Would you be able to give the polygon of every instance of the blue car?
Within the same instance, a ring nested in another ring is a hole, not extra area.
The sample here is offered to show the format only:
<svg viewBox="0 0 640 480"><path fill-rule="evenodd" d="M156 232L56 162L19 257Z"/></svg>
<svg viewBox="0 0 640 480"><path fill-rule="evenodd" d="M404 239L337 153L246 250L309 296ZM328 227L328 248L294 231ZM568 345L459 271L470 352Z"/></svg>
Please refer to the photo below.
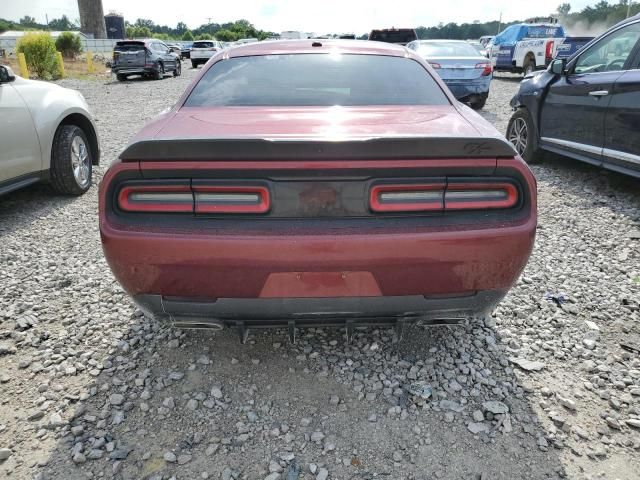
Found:
<svg viewBox="0 0 640 480"><path fill-rule="evenodd" d="M465 41L449 40L417 40L408 44L407 48L411 49L424 58L434 68L457 99L470 105L474 109L478 110L483 108L488 97L492 76L492 67L490 61L479 53L475 47Z"/></svg>
<svg viewBox="0 0 640 480"><path fill-rule="evenodd" d="M636 15L614 26L585 46L568 59L555 59L547 70L524 78L511 104L514 110L507 129L507 138L527 162L534 163L541 160L544 152L551 152L640 178L640 15Z"/></svg>

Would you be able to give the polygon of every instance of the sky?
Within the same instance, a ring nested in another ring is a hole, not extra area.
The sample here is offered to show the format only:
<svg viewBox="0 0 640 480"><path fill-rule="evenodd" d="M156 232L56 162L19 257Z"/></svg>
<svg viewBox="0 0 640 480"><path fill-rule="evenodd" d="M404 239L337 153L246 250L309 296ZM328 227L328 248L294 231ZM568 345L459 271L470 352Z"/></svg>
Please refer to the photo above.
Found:
<svg viewBox="0 0 640 480"><path fill-rule="evenodd" d="M421 0L401 0L393 2L388 0L243 0L221 1L183 0L103 0L104 13L115 11L124 15L125 19L132 23L138 18L148 18L161 25L175 26L177 22L184 21L191 29L208 22L209 16L214 23L223 23L243 18L253 23L256 28L276 32L295 30L318 33L365 33L374 28L430 26L450 22L461 23L499 19L501 12L505 21L551 14L563 0L441 0L437 1ZM39 23L45 23L45 14L51 19L66 15L73 20L79 19L77 0L0 0L0 17L17 20L25 15L34 16ZM588 4L594 4L597 0L572 0L572 10L580 10Z"/></svg>

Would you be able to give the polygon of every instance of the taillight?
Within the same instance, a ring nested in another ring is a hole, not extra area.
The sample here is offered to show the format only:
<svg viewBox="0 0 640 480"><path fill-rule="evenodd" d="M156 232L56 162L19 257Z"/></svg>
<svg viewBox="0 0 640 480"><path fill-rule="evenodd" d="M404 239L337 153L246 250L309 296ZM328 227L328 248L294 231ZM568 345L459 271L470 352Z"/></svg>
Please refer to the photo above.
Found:
<svg viewBox="0 0 640 480"><path fill-rule="evenodd" d="M378 212L421 211L434 211L443 209L444 202L445 182L441 183L408 185L376 185L371 188L370 193L370 206L373 211Z"/></svg>
<svg viewBox="0 0 640 480"><path fill-rule="evenodd" d="M437 69L441 69L441 65L439 63L433 62L429 62L429 64L432 68Z"/></svg>
<svg viewBox="0 0 640 480"><path fill-rule="evenodd" d="M245 213L260 214L268 212L270 208L270 197L268 188L258 186L254 187L234 186L193 185L195 200L195 213Z"/></svg>
<svg viewBox="0 0 640 480"><path fill-rule="evenodd" d="M505 209L514 207L518 201L518 192L516 186L508 182L501 183L486 182L488 183L448 183L444 198L444 206L445 210L469 210L492 209Z"/></svg>
<svg viewBox="0 0 640 480"><path fill-rule="evenodd" d="M545 59L550 60L552 59L553 55L554 45L554 41L548 41L546 45L545 58Z"/></svg>
<svg viewBox="0 0 640 480"><path fill-rule="evenodd" d="M121 188L117 197L119 209L128 212L169 213L244 214L260 214L267 213L270 208L270 197L269 190L262 186L241 186L196 184L192 186L190 181L177 181L173 183L146 185L126 185Z"/></svg>
<svg viewBox="0 0 640 480"><path fill-rule="evenodd" d="M153 185L125 186L120 189L118 196L118 204L121 209L128 212L157 212L178 213L193 212L194 206L193 195L188 184L181 185Z"/></svg>
<svg viewBox="0 0 640 480"><path fill-rule="evenodd" d="M482 76L487 76L491 74L492 72L492 67L490 63L488 63L482 62L484 63L480 63L476 64L475 69L483 69Z"/></svg>
<svg viewBox="0 0 640 480"><path fill-rule="evenodd" d="M443 183L413 184L374 185L370 191L369 202L371 210L375 212L409 212L428 211L459 210L504 209L515 207L518 203L518 190L515 185L508 182L459 182Z"/></svg>

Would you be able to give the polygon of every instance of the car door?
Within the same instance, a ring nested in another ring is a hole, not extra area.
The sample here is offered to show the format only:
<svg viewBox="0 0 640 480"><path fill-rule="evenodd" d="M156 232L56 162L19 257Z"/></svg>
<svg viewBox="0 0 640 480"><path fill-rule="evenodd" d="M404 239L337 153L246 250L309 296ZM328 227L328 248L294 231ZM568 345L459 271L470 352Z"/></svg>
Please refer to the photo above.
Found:
<svg viewBox="0 0 640 480"><path fill-rule="evenodd" d="M611 102L614 85L624 72L632 58L629 50L620 51L618 47L621 39L628 35L629 24L610 33L593 44L567 65L567 74L559 76L552 84L542 105L540 121L540 133L542 145L551 147L590 163L601 165L603 160L602 152L605 140L605 117Z"/></svg>
<svg viewBox="0 0 640 480"><path fill-rule="evenodd" d="M0 187L4 183L42 170L42 162L39 139L28 107L19 93L20 87L19 80L10 82L5 80L0 82Z"/></svg>
<svg viewBox="0 0 640 480"><path fill-rule="evenodd" d="M176 64L175 57L170 48L164 43L159 42L155 45L157 45L158 53L162 56L165 66L165 71L173 70L176 68Z"/></svg>
<svg viewBox="0 0 640 480"><path fill-rule="evenodd" d="M624 72L617 80L613 88L610 105L605 117L605 132L603 156L607 167L616 170L628 173L628 169L640 175L640 21L629 27L627 37L616 47L619 54L621 49L630 51L632 59Z"/></svg>

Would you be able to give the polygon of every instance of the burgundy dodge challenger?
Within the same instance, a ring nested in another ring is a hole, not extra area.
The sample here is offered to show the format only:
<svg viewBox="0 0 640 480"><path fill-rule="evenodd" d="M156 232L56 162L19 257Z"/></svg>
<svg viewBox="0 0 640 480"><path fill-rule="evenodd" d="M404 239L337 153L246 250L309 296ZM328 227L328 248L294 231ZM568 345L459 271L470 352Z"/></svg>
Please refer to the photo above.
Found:
<svg viewBox="0 0 640 480"><path fill-rule="evenodd" d="M401 335L404 323L445 324L488 313L516 282L532 250L536 227L536 182L531 172L509 143L483 118L456 100L426 61L403 47L374 42L307 40L256 43L224 51L212 58L171 110L144 126L105 174L100 189L100 228L104 252L114 275L144 312L183 328L237 328L244 341L250 328L287 327L292 340L299 326L343 326L349 339L358 325L395 325Z"/></svg>

